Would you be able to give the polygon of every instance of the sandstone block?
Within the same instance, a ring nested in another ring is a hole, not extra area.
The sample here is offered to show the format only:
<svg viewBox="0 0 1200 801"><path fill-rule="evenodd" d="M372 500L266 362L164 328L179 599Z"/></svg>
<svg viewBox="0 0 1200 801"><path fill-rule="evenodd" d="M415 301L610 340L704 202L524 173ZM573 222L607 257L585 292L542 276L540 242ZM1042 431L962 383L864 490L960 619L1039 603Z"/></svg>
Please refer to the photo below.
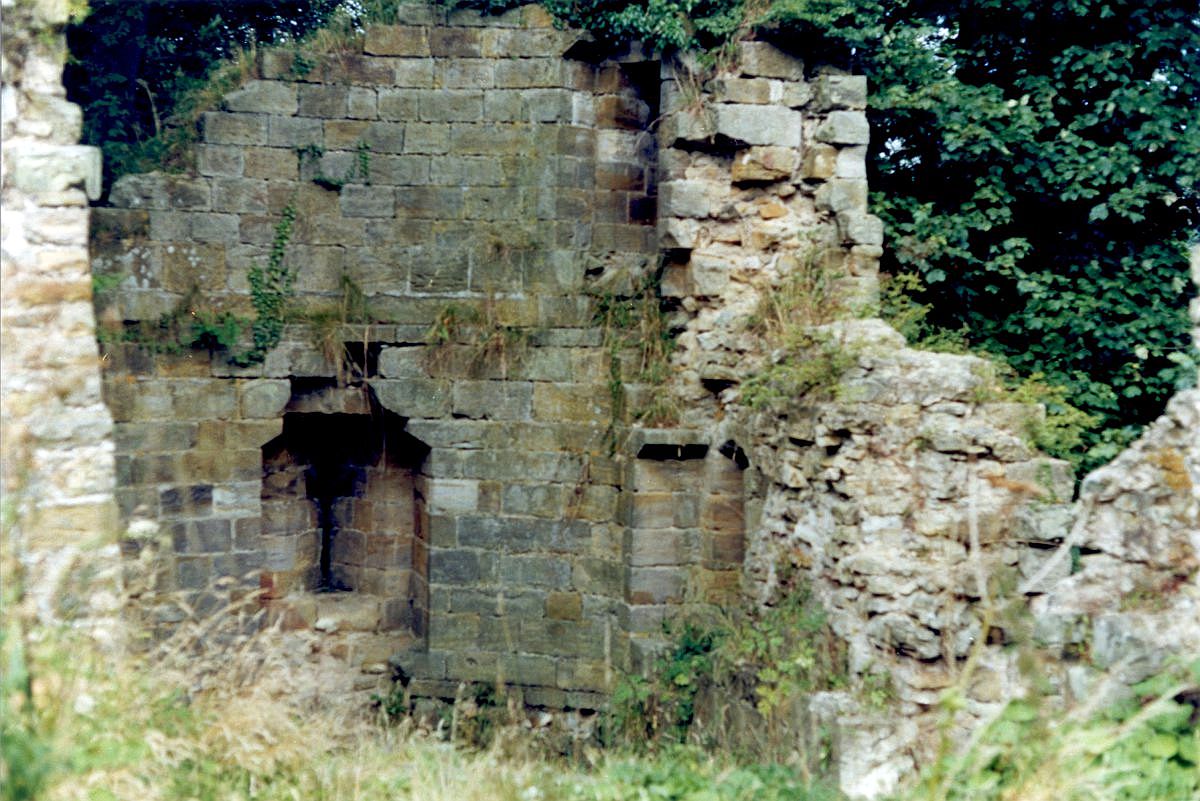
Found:
<svg viewBox="0 0 1200 801"><path fill-rule="evenodd" d="M553 619L578 621L582 619L582 596L578 593L551 592L546 596L545 605L545 613L547 618Z"/></svg>
<svg viewBox="0 0 1200 801"><path fill-rule="evenodd" d="M818 209L827 210L837 213L849 211L865 211L867 200L867 182L862 179L842 179L836 178L829 181L818 188L815 199Z"/></svg>
<svg viewBox="0 0 1200 801"><path fill-rule="evenodd" d="M5 156L13 185L22 191L40 197L50 193L61 193L75 187L83 188L90 199L98 199L100 192L101 164L100 152L97 148L83 145L49 145L41 143L22 141L6 145Z"/></svg>
<svg viewBox="0 0 1200 801"><path fill-rule="evenodd" d="M394 79L394 59L386 58L376 58L366 55L341 54L334 58L328 58L323 65L323 77L326 82L337 84L355 84L369 86L389 85Z"/></svg>
<svg viewBox="0 0 1200 801"><path fill-rule="evenodd" d="M501 657L501 666L505 680L522 685L529 685L546 687L554 685L556 680L558 660L548 656L542 656L527 654L508 654Z"/></svg>
<svg viewBox="0 0 1200 801"><path fill-rule="evenodd" d="M246 418L273 418L280 415L291 397L291 389L289 380L255 380L243 384L240 401L241 417Z"/></svg>
<svg viewBox="0 0 1200 801"><path fill-rule="evenodd" d="M265 114L251 113L236 113L206 112L201 117L201 125L204 141L209 144L254 145L262 145L268 143L268 118Z"/></svg>
<svg viewBox="0 0 1200 801"><path fill-rule="evenodd" d="M478 121L483 118L483 93L478 91L437 89L439 90L420 90L418 105L420 120L426 122L469 122Z"/></svg>
<svg viewBox="0 0 1200 801"><path fill-rule="evenodd" d="M882 246L883 242L884 230L882 220L876 216L868 214L862 211L852 210L838 213L837 218L839 231L843 241L859 244Z"/></svg>
<svg viewBox="0 0 1200 801"><path fill-rule="evenodd" d="M823 123L818 127L814 134L815 141L845 145L865 145L869 143L870 137L870 132L866 114L861 111L843 111L831 111Z"/></svg>
<svg viewBox="0 0 1200 801"><path fill-rule="evenodd" d="M405 152L404 147L405 125L389 122L369 122L363 138L364 142L372 153L384 153L397 154Z"/></svg>
<svg viewBox="0 0 1200 801"><path fill-rule="evenodd" d="M298 176L298 158L293 149L253 147L239 150L243 172L246 178L282 181L295 181Z"/></svg>
<svg viewBox="0 0 1200 801"><path fill-rule="evenodd" d="M464 58L437 62L436 68L438 84L445 89L488 89L492 87L494 82L494 62L489 59L476 59Z"/></svg>
<svg viewBox="0 0 1200 801"><path fill-rule="evenodd" d="M766 42L748 41L738 43L738 66L742 75L784 79L791 81L801 81L804 77L804 66L803 61Z"/></svg>
<svg viewBox="0 0 1200 801"><path fill-rule="evenodd" d="M395 213L395 201L394 190L390 187L356 185L344 186L340 192L339 203L341 214L346 217L393 217Z"/></svg>
<svg viewBox="0 0 1200 801"><path fill-rule="evenodd" d="M727 77L716 79L710 82L707 88L715 100L719 102L754 104L758 105L767 104L773 102L772 81L764 78L742 78Z"/></svg>
<svg viewBox="0 0 1200 801"><path fill-rule="evenodd" d="M482 35L480 30L450 27L440 27L429 30L430 53L436 58L478 58L482 55L481 48Z"/></svg>
<svg viewBox="0 0 1200 801"><path fill-rule="evenodd" d="M438 123L411 123L406 126L405 153L420 154L444 154L448 152L451 141L451 129L448 124Z"/></svg>
<svg viewBox="0 0 1200 801"><path fill-rule="evenodd" d="M276 114L286 116L290 116L296 113L298 104L296 84L286 82L262 80L251 80L238 89L224 96L223 104L227 111Z"/></svg>
<svg viewBox="0 0 1200 801"><path fill-rule="evenodd" d="M800 147L802 118L800 113L787 108L771 106L766 107L746 104L724 104L716 107L716 132L733 140L752 145L772 145L795 148Z"/></svg>
<svg viewBox="0 0 1200 801"><path fill-rule="evenodd" d="M693 252L688 265L689 281L692 291L696 294L702 296L716 296L721 294L729 284L734 267L732 263L717 255L698 252Z"/></svg>
<svg viewBox="0 0 1200 801"><path fill-rule="evenodd" d="M789 178L797 168L799 159L796 149L779 147L753 147L734 156L731 173L734 182L772 182Z"/></svg>
<svg viewBox="0 0 1200 801"><path fill-rule="evenodd" d="M859 110L866 108L867 98L867 78L861 75L827 75L818 76L816 83L816 109L821 110L848 109Z"/></svg>
<svg viewBox="0 0 1200 801"><path fill-rule="evenodd" d="M571 563L564 558L549 556L521 555L517 556L501 556L499 561L498 578L501 583L513 586L524 587L530 586L561 590L569 588L571 575Z"/></svg>
<svg viewBox="0 0 1200 801"><path fill-rule="evenodd" d="M350 87L348 94L348 116L352 119L375 119L378 115L378 95L375 87Z"/></svg>
<svg viewBox="0 0 1200 801"><path fill-rule="evenodd" d="M628 571L628 597L631 604L645 605L678 604L683 601L686 583L686 574L677 567L631 567Z"/></svg>
<svg viewBox="0 0 1200 801"><path fill-rule="evenodd" d="M381 404L391 411L405 417L440 417L449 414L450 395L449 389L443 382L428 380L415 380L411 379L399 380L375 379L370 382Z"/></svg>
<svg viewBox="0 0 1200 801"><path fill-rule="evenodd" d="M720 195L722 187L707 182L695 181L669 181L660 185L658 205L663 216L689 218L705 218L709 216L712 199Z"/></svg>
<svg viewBox="0 0 1200 801"><path fill-rule="evenodd" d="M837 149L830 145L818 144L805 148L801 168L801 177L810 180L823 180L833 177L836 171Z"/></svg>
<svg viewBox="0 0 1200 801"><path fill-rule="evenodd" d="M674 146L678 143L703 142L710 140L717 132L715 112L710 109L696 111L680 110L666 115L660 125L660 141L667 147Z"/></svg>
<svg viewBox="0 0 1200 801"><path fill-rule="evenodd" d="M495 84L497 88L512 88L521 89L564 86L562 75L563 63L559 58L531 58L529 59L515 59L497 62L495 69Z"/></svg>
<svg viewBox="0 0 1200 801"><path fill-rule="evenodd" d="M289 117L282 117L274 116L269 118L269 134L267 142L271 147L286 147L293 148L314 145L323 146L323 129L321 120Z"/></svg>
<svg viewBox="0 0 1200 801"><path fill-rule="evenodd" d="M297 114L302 117L317 117L331 119L337 119L346 117L348 113L349 93L347 87L343 86L314 84L304 84L299 87Z"/></svg>
<svg viewBox="0 0 1200 801"><path fill-rule="evenodd" d="M268 211L267 198L267 181L250 178L214 178L212 188L214 210L239 213L264 214Z"/></svg>
<svg viewBox="0 0 1200 801"><path fill-rule="evenodd" d="M452 414L474 419L511 420L529 419L532 405L533 385L525 382L499 381L458 381L453 384L452 397Z"/></svg>
<svg viewBox="0 0 1200 801"><path fill-rule="evenodd" d="M368 29L363 51L371 55L417 57L430 55L429 31L426 27L373 25Z"/></svg>
<svg viewBox="0 0 1200 801"><path fill-rule="evenodd" d="M837 177L862 179L866 179L866 146L858 146L854 147L845 147L838 150L835 173Z"/></svg>

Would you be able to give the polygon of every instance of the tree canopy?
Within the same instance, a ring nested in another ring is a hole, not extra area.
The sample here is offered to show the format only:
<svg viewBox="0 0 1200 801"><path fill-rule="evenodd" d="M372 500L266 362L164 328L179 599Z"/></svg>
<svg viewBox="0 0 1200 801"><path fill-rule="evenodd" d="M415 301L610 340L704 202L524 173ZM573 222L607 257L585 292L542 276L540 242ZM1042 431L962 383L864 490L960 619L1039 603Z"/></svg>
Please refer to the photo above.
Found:
<svg viewBox="0 0 1200 801"><path fill-rule="evenodd" d="M1200 189L1200 7L1190 0L543 0L558 18L610 39L640 38L662 48L695 50L719 64L726 44L742 37L761 37L816 61L866 74L870 82L872 210L888 225L884 269L906 293L890 296L910 337L946 342L948 330L969 347L993 352L1024 375L1037 374L1096 422L1074 454L1091 467L1110 457L1159 411L1173 390L1194 380L1196 367L1188 345L1186 247L1198 239ZM299 36L327 19L337 0L170 0L140 4L92 0L93 13L71 33L76 65L68 74L69 91L85 108L85 139L106 146L110 161L146 153L183 90L204 79L213 59L248 41ZM368 19L382 0L345 3L354 20ZM517 4L513 0L469 0L457 3L495 12Z"/></svg>

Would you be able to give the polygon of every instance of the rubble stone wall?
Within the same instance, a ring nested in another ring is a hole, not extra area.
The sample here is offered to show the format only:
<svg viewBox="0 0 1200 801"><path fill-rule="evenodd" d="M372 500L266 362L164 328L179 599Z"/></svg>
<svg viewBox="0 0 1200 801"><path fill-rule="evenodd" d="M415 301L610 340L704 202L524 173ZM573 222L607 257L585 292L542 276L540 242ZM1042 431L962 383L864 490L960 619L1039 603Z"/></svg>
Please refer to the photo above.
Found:
<svg viewBox="0 0 1200 801"><path fill-rule="evenodd" d="M3 221L2 268L3 292L0 301L0 440L4 444L0 489L4 504L4 544L27 568L27 589L43 615L52 615L58 585L82 550L97 569L111 553L94 549L115 539L117 520L113 501L114 477L111 415L101 399L101 380L92 303L92 278L88 256L89 199L97 197L100 187L100 155L98 149L78 145L81 129L81 109L67 101L60 79L67 50L62 32L67 12L61 2L2 2L4 44L1 95L3 152L0 180Z"/></svg>

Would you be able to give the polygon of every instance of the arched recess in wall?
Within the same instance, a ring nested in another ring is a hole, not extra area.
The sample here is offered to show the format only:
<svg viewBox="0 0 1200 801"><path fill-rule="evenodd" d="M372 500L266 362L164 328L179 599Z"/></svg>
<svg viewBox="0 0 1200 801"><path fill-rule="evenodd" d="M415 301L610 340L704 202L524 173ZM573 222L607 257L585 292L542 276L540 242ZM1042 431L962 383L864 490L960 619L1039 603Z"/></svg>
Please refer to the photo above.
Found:
<svg viewBox="0 0 1200 801"><path fill-rule="evenodd" d="M374 627L380 631L408 630L419 636L424 629L427 605L426 561L422 520L424 505L420 474L430 448L404 430L408 420L382 407L368 387L341 387L331 380L292 380L292 397L284 411L282 433L262 447L262 529L265 558L263 585L269 599L286 608L288 595L353 593L370 597L377 616Z"/></svg>

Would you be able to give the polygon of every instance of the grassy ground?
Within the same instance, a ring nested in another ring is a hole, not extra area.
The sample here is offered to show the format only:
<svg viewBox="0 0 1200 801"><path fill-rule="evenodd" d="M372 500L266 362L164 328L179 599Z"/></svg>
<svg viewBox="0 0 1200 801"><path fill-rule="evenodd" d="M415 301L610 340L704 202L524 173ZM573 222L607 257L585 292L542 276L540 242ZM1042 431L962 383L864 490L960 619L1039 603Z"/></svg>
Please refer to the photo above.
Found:
<svg viewBox="0 0 1200 801"><path fill-rule="evenodd" d="M607 719L624 737L597 737L593 727L564 725L567 718L465 701L453 708L389 716L347 711L343 696L331 696L319 672L299 670L285 632L247 625L228 611L178 624L168 639L117 649L101 647L84 626L39 625L10 568L0 586L0 801L75 799L149 801L383 801L834 801L839 797L813 765L790 757L797 749L775 749L773 765L761 749L737 757L723 749L691 746L689 685L720 680L722 658L753 667L759 707L768 711L788 701L783 696L815 689L802 673L788 674L785 667L822 661L810 648L820 624L803 602L785 615L763 617L750 626L712 635L685 626L657 675L642 679ZM1139 685L1123 698L1094 693L1092 705L1069 710L1033 698L1012 700L966 742L948 735L961 705L953 689L943 701L947 735L939 758L911 781L902 801L1197 801L1200 793L1200 659ZM809 633L788 640L784 631Z"/></svg>

